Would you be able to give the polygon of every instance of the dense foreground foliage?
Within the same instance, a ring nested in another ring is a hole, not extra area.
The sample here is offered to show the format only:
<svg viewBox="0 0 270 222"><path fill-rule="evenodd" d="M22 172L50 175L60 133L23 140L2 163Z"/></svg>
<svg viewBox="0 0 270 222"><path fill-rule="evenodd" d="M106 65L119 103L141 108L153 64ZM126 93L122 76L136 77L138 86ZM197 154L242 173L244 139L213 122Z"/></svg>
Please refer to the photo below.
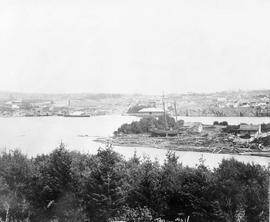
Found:
<svg viewBox="0 0 270 222"><path fill-rule="evenodd" d="M82 221L101 222L119 220L130 221L153 221L158 218L173 222L177 217L179 221L189 218L189 222L233 222L243 221L258 222L267 221L268 216L267 189L268 178L267 170L258 165L244 164L233 159L222 161L218 168L211 170L203 165L203 161L195 168L184 167L173 153L169 152L163 166L146 158L141 159L136 156L127 161L109 147L105 149L100 149L96 155L90 155L67 151L62 144L61 146L48 155L43 155L30 159L18 151L5 152L0 155L0 216L3 221L65 221L69 222Z"/></svg>

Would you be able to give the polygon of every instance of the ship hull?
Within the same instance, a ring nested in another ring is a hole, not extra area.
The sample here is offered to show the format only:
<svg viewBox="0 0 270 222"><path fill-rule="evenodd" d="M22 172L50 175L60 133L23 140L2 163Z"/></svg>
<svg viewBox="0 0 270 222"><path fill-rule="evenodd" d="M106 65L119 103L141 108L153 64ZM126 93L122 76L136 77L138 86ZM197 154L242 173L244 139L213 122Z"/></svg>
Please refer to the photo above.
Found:
<svg viewBox="0 0 270 222"><path fill-rule="evenodd" d="M64 115L64 117L90 117L90 115Z"/></svg>

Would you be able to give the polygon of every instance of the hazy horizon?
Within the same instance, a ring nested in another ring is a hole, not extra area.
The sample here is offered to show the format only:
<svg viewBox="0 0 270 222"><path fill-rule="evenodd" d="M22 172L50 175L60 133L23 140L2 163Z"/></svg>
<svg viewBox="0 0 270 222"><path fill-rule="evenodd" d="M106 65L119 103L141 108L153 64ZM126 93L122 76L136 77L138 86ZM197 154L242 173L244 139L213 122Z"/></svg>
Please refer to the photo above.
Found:
<svg viewBox="0 0 270 222"><path fill-rule="evenodd" d="M131 93L121 93L113 92L115 93L105 92L76 92L72 93L68 92L57 93L45 92L29 92L9 91L0 91L0 94L7 94L14 95L18 94L27 95L49 95L47 96L54 95L80 95L103 95L101 94L108 95L125 95L130 96L134 95L151 96L158 96L162 97L162 95L168 96L171 95L199 94L204 95L212 94L227 93L235 93L239 92L246 93L250 93L258 91L261 92L270 92L270 89L256 89L254 90L250 89L244 90L238 89L240 90L224 90L209 92L198 92L192 91L188 92L170 93L172 92L167 93L163 91L164 92L158 93L141 93L137 92Z"/></svg>
<svg viewBox="0 0 270 222"><path fill-rule="evenodd" d="M113 1L107 0L79 1L65 0L44 1L38 0L12 0L0 3L0 90L5 91L27 93L47 93L52 94L66 93L92 93L149 94L160 95L164 90L166 94L191 92L200 93L207 93L224 91L251 90L268 90L270 78L270 33L268 22L270 18L270 2L265 0L229 0L225 2L220 0L214 1L210 0L202 1L198 0L184 1L172 0L165 2L160 0L136 1L117 0Z"/></svg>

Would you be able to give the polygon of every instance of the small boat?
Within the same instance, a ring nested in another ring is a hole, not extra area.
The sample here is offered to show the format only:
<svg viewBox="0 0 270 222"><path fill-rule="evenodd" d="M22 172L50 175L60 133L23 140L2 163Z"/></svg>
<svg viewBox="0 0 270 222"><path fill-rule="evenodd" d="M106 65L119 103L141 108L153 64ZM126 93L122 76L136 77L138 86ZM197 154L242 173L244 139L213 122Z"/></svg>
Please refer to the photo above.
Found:
<svg viewBox="0 0 270 222"><path fill-rule="evenodd" d="M90 117L90 115L88 114L83 113L85 112L76 111L78 112L69 113L64 115L64 117Z"/></svg>
<svg viewBox="0 0 270 222"><path fill-rule="evenodd" d="M91 116L86 114L82 115L75 115L71 114L67 114L63 116L66 117L89 117Z"/></svg>
<svg viewBox="0 0 270 222"><path fill-rule="evenodd" d="M34 117L34 114L25 114L25 117Z"/></svg>
<svg viewBox="0 0 270 222"><path fill-rule="evenodd" d="M90 136L86 134L84 135L78 135L78 137L88 137Z"/></svg>

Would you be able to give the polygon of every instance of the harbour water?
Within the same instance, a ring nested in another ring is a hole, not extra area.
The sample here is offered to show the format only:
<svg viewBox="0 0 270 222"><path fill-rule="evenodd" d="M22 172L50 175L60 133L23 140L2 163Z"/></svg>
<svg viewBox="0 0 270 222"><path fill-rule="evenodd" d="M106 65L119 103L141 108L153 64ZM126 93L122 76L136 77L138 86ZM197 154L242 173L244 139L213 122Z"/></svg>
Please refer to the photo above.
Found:
<svg viewBox="0 0 270 222"><path fill-rule="evenodd" d="M114 115L109 115L105 116L98 116L86 118L50 117L24 117L0 118L0 150L19 149L29 156L33 156L44 153L49 153L62 142L64 143L69 150L75 150L86 153L95 154L99 147L105 146L94 141L95 138L111 136L116 129L123 123L129 123L138 119L138 117ZM176 151L176 155L179 156L179 160L183 165L194 166L199 163L199 159L203 158L207 166L212 167L216 167L223 158L233 158L248 163L252 162L266 166L270 163L270 158L264 157L244 156L225 154L218 154L191 152ZM211 124L215 121L227 121L231 124L238 124L242 122L257 124L270 122L270 118L244 117L179 117L179 119L183 119L188 122L202 122L207 124ZM166 156L167 150L158 149L143 147L114 147L115 150L123 155L127 159L133 156L135 151L141 157L145 156L162 163Z"/></svg>
<svg viewBox="0 0 270 222"><path fill-rule="evenodd" d="M231 125L236 125L241 123L254 124L270 123L270 117L198 117L182 116L178 116L178 119L182 119L186 122L201 122L205 124L213 124L214 121L223 122L221 121L226 121Z"/></svg>

